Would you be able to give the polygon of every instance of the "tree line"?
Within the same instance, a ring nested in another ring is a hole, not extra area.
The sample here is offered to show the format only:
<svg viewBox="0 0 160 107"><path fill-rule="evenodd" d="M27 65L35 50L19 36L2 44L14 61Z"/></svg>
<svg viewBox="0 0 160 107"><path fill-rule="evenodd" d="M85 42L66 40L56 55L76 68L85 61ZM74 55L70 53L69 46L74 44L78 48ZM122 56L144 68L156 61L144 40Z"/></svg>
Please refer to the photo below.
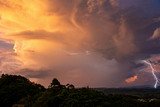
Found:
<svg viewBox="0 0 160 107"><path fill-rule="evenodd" d="M160 103L160 101L158 100L154 100L146 102L141 97L133 95L121 94L113 94L107 93L109 94L104 94L104 93L88 87L84 88L75 88L74 85L70 84L63 85L55 78L54 77L47 89L43 86L39 84L32 82L28 79L19 75L12 75L2 74L0 80L0 107L158 107Z"/></svg>

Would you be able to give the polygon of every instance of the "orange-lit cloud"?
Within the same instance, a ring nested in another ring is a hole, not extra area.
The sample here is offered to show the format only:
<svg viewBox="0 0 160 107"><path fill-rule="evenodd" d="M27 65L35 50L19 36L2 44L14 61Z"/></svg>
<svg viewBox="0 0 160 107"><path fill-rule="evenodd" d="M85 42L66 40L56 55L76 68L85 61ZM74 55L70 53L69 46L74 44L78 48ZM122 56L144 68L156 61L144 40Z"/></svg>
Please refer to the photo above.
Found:
<svg viewBox="0 0 160 107"><path fill-rule="evenodd" d="M137 50L134 43L134 38L131 31L127 28L127 23L123 17L117 16L121 18L117 20L119 21L119 25L109 18L111 16L111 12L107 13L103 6L107 1L97 1L92 0L84 1L79 1L71 0L71 4L66 0L62 2L57 0L45 0L41 1L35 0L24 1L18 0L14 1L10 0L0 1L0 14L1 18L0 29L3 34L2 37L4 39L9 39L13 41L14 45L14 49L18 56L21 61L23 62L24 66L29 66L37 64L38 66L40 63L43 65L40 61L36 61L36 56L47 55L51 54L56 55L53 53L59 52L60 54L67 50L68 51L76 51L80 52L83 51L85 52L89 50L94 51L102 51L109 50L104 53L106 57L115 58L117 59L123 57L129 56L136 52ZM117 2L112 0L107 4L112 5ZM95 21L101 17L101 14L107 14L101 18L99 22ZM83 8L79 5L86 4ZM113 14L116 10L113 6ZM124 41L128 41L127 45ZM100 25L105 24L102 26Z"/></svg>
<svg viewBox="0 0 160 107"><path fill-rule="evenodd" d="M132 10L128 12L130 10L120 7L121 3L117 2L120 0L61 0L0 0L0 39L7 41L12 44L9 51L10 54L5 55L5 59L12 57L8 60L15 63L14 64L6 63L8 69L10 65L16 65L15 70L11 69L15 72L19 73L19 71L24 72L28 76L32 76L20 69L26 68L32 71L37 75L42 73L42 77L37 80L33 77L35 81L40 81L44 83L48 84L51 79L54 76L61 79L61 81L65 83L74 81L74 83L79 85L88 84L94 85L99 83L99 86L116 86L121 85L126 77L128 77L128 71L130 71L134 68L132 63L139 58L139 54L147 53L148 46L156 47L146 42L151 35L139 33L138 30L147 27L144 25L150 25L151 21L142 20L138 21L140 15ZM41 73L41 69L45 69L48 77L47 79L44 75L45 70ZM158 31L155 30L154 38L158 38ZM119 78L115 81L114 77L119 74ZM46 80L45 82L42 80L43 75ZM7 70L3 69L7 73L11 73ZM147 58L147 55L143 56ZM131 79L137 79L135 77Z"/></svg>
<svg viewBox="0 0 160 107"><path fill-rule="evenodd" d="M152 39L159 39L160 37L160 28L157 28L154 32L151 38Z"/></svg>
<svg viewBox="0 0 160 107"><path fill-rule="evenodd" d="M1 1L0 4L0 14L1 18L0 29L2 33L3 33L2 38L7 39L9 39L13 41L15 46L14 47L15 52L18 54L20 60L27 66L27 65L31 65L31 61L27 61L31 59L29 54L31 54L28 52L34 51L36 55L37 53L35 52L43 52L47 53L50 52L54 52L51 50L54 50L65 47L61 45L65 44L74 45L76 47L83 37L81 37L85 34L73 25L70 19L71 16L68 16L69 18L65 20L64 17L68 18L60 13L66 9L59 10L57 6L62 2L54 1L52 2L48 0L39 1L39 0L24 1L18 0L14 1L10 0L5 0L7 1ZM74 42L72 41L76 41L76 43Z"/></svg>
<svg viewBox="0 0 160 107"><path fill-rule="evenodd" d="M131 83L135 82L138 78L139 77L135 75L135 76L128 78L124 81L127 83Z"/></svg>

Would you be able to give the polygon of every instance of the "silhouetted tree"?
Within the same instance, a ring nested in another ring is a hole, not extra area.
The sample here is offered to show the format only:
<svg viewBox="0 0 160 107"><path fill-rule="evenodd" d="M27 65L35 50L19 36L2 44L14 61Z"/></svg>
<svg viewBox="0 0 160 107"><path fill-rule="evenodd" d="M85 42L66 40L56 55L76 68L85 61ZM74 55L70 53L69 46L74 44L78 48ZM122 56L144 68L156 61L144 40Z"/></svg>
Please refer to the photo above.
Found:
<svg viewBox="0 0 160 107"><path fill-rule="evenodd" d="M71 89L75 89L74 85L70 84L68 84L67 83L66 88Z"/></svg>
<svg viewBox="0 0 160 107"><path fill-rule="evenodd" d="M0 79L0 107L11 107L12 105L16 103L23 98L24 98L28 96L32 96L32 97L37 94L41 92L45 91L45 88L39 84L34 84L36 83L31 82L27 79L25 77L13 75L7 75L7 74L5 75L3 74Z"/></svg>
<svg viewBox="0 0 160 107"><path fill-rule="evenodd" d="M157 90L153 89L122 89L104 89L102 93L99 89L92 89L88 87L86 88L74 88L74 85L70 84L65 85L61 85L59 81L55 78L53 79L49 89L48 87L47 91L43 86L39 85L41 84L36 84L21 76L11 75L5 75L3 74L0 79L0 107L15 107L19 106L30 107L159 107L160 103L160 91L158 88ZM117 92L121 93L122 94L118 94ZM103 93L105 92L106 94Z"/></svg>
<svg viewBox="0 0 160 107"><path fill-rule="evenodd" d="M51 87L60 87L61 85L59 81L57 81L59 80L55 78L52 80Z"/></svg>

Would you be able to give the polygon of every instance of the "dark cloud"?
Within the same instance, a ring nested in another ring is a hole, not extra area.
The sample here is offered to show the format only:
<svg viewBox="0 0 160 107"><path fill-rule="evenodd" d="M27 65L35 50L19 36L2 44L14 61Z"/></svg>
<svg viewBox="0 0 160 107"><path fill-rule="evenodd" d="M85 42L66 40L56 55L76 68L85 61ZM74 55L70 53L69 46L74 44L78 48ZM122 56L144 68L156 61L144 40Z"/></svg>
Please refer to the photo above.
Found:
<svg viewBox="0 0 160 107"><path fill-rule="evenodd" d="M32 39L43 39L52 40L59 41L63 41L64 37L64 34L63 34L59 32L51 32L43 30L37 30L33 31L27 30L28 31L23 31L15 34L9 35L11 36L15 36L21 39L29 39L27 40Z"/></svg>
<svg viewBox="0 0 160 107"><path fill-rule="evenodd" d="M154 30L160 27L160 21L156 22L152 19L159 18L160 14L159 9L160 9L157 4L158 3L160 4L157 0L150 1L148 0L144 2L144 0L140 0L134 1L134 3L130 0L125 0L119 1L119 7L113 7L108 0L104 0L104 1L101 5L100 1L93 0L90 0L86 1L82 1L79 5L78 10L76 14L76 21L90 31L91 35L91 40L88 45L94 50L98 52L102 53L108 58L116 58L117 60L121 59L123 60L127 58L127 60L133 60L133 58L138 58L137 56L143 54L147 57L151 54L159 53L160 46L158 40L149 40L152 36L154 32Z"/></svg>
<svg viewBox="0 0 160 107"><path fill-rule="evenodd" d="M8 42L3 40L0 40L0 51L12 51L13 50L13 46L14 44Z"/></svg>
<svg viewBox="0 0 160 107"><path fill-rule="evenodd" d="M22 74L30 78L37 78L41 79L44 78L51 79L51 75L60 78L64 83L68 82L72 83L72 81L80 86L84 86L84 84L94 86L109 86L113 87L122 86L126 78L132 77L136 74L138 84L148 83L150 84L152 82L142 81L152 77L151 76L150 73L141 72L139 73L140 68L146 67L142 64L136 63L138 59L139 60L151 58L153 54L160 54L160 49L159 34L160 22L159 18L160 18L160 0L92 0L72 0L69 2L66 0L61 1L59 0L47 0L47 12L44 12L47 17L58 16L59 20L57 26L60 25L60 27L56 27L64 33L52 32L45 30L25 30L12 35L11 37L18 37L18 39L41 39L57 41L65 45L64 47L55 46L53 50L53 48L50 44L46 46L45 52L41 53L37 53L33 50L28 50L35 53L27 56L40 65L52 70L41 70L25 69L21 70ZM86 51L90 51L90 55L85 54ZM23 48L22 50L22 55L26 56L25 55ZM153 81L150 78L149 81Z"/></svg>
<svg viewBox="0 0 160 107"><path fill-rule="evenodd" d="M63 74L65 74L65 78L69 78L69 76L72 81L75 77L70 77L69 74L75 75L76 74L80 75L75 78L80 80L83 76L86 81L93 86L95 85L84 75L92 74L93 75L89 78L99 82L102 81L107 83L102 83L108 86L112 83L112 86L117 86L120 84L122 84L125 79L138 73L136 71L139 66L135 63L136 61L148 58L153 54L160 54L160 43L158 39L151 39L156 29L160 27L160 21L156 20L160 17L160 11L159 13L160 7L159 8L160 3L158 0L149 1L151 0L138 0L134 1L130 0L105 0L101 1L97 0L80 0L76 2L74 0L70 3L65 0L63 2L55 0L50 1L49 12L53 14L55 13L63 17L62 19L68 21L74 25L77 25L74 27L82 28L83 31L87 32L87 35L85 35L83 40L80 44L80 46L77 50L81 51L85 50L89 50L95 54L94 58L90 56L86 56L82 55L73 57L73 61L71 57L62 56L61 61L57 61L56 64L51 63L52 61L48 62L50 63L49 68L55 69L54 73L59 77ZM103 66L108 66L108 61L114 60L121 64L114 66L118 66L120 72L114 71L110 68ZM37 32L39 33L27 32L27 35L32 35L30 36L37 39L36 35L43 35L39 38L43 37L44 32L40 31L42 33ZM105 58L104 64L98 63L96 62L92 63L92 62L97 60L97 58L104 58ZM90 67L90 63L100 65L102 68L98 67L98 69ZM109 77L101 75L112 75L112 79L104 79ZM65 44L72 50L73 45ZM117 80L113 79L119 75L120 75ZM51 35L49 32L49 34L45 32L45 36L46 35ZM99 76L99 77L95 77L94 73ZM103 80L98 78L103 76ZM87 63L82 62L87 60ZM114 73L110 73L109 71L110 70ZM56 4L56 6L52 6L52 5ZM76 35L74 32L72 35ZM92 79L96 78L96 80ZM69 41L74 42L75 41ZM75 82L78 83L78 81Z"/></svg>
<svg viewBox="0 0 160 107"><path fill-rule="evenodd" d="M160 44L159 39L149 39L154 35L156 28L157 30L160 26L160 21L155 21L156 18L157 20L160 16L160 6L159 8L160 2L157 0L151 0L153 1L147 0L135 0L137 1L129 0L117 0L112 1L112 3L107 0L105 0L101 2L97 0L88 0L80 2L80 3L77 8L77 11L75 15L75 19L76 21L79 25L84 27L89 32L90 36L90 40L85 42L87 42L84 47L87 47L93 51L103 54L103 56L107 59L115 59L122 64L122 68L127 68L121 72L123 72L127 74L123 77L135 75L138 72L134 72L135 70L138 66L135 62L139 60L150 58L153 54L159 54L160 52ZM117 2L116 5L113 6L113 2Z"/></svg>

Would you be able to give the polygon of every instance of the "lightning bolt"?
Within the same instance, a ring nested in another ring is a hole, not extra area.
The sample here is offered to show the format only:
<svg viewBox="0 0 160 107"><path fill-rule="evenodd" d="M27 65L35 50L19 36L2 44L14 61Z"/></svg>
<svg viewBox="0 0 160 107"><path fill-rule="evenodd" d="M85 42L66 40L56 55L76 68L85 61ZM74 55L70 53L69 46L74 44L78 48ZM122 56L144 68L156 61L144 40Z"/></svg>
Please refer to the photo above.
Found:
<svg viewBox="0 0 160 107"><path fill-rule="evenodd" d="M144 60L143 61L144 63L148 65L151 69L151 72L155 80L154 88L157 88L157 86L159 82L159 81L155 73L156 71L151 63L151 62Z"/></svg>

